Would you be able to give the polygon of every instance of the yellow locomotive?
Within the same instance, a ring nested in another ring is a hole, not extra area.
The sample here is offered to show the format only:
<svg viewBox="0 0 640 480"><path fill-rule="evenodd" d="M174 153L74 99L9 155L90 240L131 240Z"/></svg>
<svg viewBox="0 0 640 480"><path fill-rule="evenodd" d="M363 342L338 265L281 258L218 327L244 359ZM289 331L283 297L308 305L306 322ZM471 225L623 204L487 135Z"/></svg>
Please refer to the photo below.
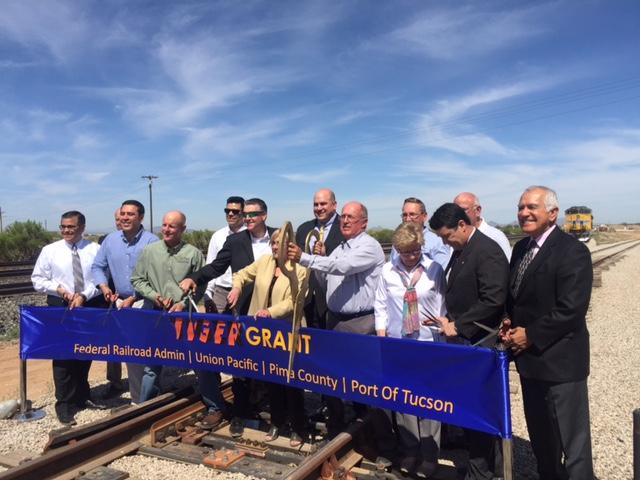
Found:
<svg viewBox="0 0 640 480"><path fill-rule="evenodd" d="M593 227L593 219L592 210L585 206L573 206L565 210L565 218L563 230L566 232L582 238L588 238Z"/></svg>

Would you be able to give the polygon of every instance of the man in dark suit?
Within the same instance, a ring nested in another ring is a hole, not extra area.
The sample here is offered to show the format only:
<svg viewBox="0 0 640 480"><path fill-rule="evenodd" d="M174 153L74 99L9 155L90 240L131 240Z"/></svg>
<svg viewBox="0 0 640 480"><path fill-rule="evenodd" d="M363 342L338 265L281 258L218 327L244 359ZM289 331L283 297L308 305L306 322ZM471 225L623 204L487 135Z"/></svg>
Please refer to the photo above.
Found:
<svg viewBox="0 0 640 480"><path fill-rule="evenodd" d="M540 479L593 479L587 380L589 372L589 335L586 324L586 317L592 286L592 265L589 251L583 244L563 232L555 225L559 209L557 197L554 191L546 187L534 186L526 189L520 199L518 207L518 220L523 232L529 236L515 245L511 262L510 292L507 307L509 317L501 334L503 342L512 349L520 376L525 414L532 447L537 460Z"/></svg>
<svg viewBox="0 0 640 480"><path fill-rule="evenodd" d="M463 341L475 343L486 336L486 332L476 325L474 321L495 329L502 319L508 290L509 268L506 257L497 243L475 228L463 209L454 203L446 203L437 209L429 221L429 225L446 244L453 248L454 252L445 271L447 282L445 301L448 313L446 317L438 317L434 323L441 325L441 332L448 337L462 337ZM469 460L465 480L490 479L502 468L496 464L496 437L485 433L472 430L465 430L469 443ZM483 342L484 346L492 347L495 342L495 338Z"/></svg>
<svg viewBox="0 0 640 480"><path fill-rule="evenodd" d="M253 198L245 201L243 212L246 230L230 235L212 263L206 265L180 282L180 286L184 292L194 289L198 286L203 285L226 272L229 266L234 273L249 265L262 256L271 253L270 239L271 233L276 229L266 226L267 212L267 205L262 199ZM233 417L230 427L231 436L237 437L242 436L244 428L243 418L248 418L250 412L249 401L250 390L248 379L234 377L232 388L234 396L233 411ZM250 303L253 287L243 288L242 294L237 303L237 314L246 316ZM217 374L214 372L208 372L204 376Z"/></svg>
<svg viewBox="0 0 640 480"><path fill-rule="evenodd" d="M315 193L313 203L313 210L315 218L300 225L296 232L296 243L300 248L305 249L308 235L313 231L317 232L319 238L311 237L309 243L310 253L327 256L345 239L340 230L340 216L337 212L337 204L334 192L328 189L321 189ZM308 326L316 328L326 328L326 316L327 312L326 297L326 280L312 273L309 282L309 294L305 308L305 316Z"/></svg>

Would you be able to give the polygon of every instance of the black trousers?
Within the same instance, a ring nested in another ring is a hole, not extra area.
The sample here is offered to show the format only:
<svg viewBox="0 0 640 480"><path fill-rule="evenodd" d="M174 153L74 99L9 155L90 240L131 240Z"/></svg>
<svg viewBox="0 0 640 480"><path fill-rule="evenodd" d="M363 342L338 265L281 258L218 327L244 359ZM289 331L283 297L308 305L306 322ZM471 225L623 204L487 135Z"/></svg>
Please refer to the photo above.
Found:
<svg viewBox="0 0 640 480"><path fill-rule="evenodd" d="M498 447L498 440L496 436L470 429L463 429L469 445L469 456L465 480L490 480L495 476L501 476L502 466L496 464L496 458L501 461L501 457L496 450Z"/></svg>
<svg viewBox="0 0 640 480"><path fill-rule="evenodd" d="M90 397L90 389L88 381L88 376L91 364L91 360L69 360L54 360L52 361L56 403L55 404L55 410L58 417L62 416L67 417L73 414L74 409L79 408L83 408L85 403ZM67 306L67 303L62 298L48 294L47 299L47 305L57 307Z"/></svg>
<svg viewBox="0 0 640 480"><path fill-rule="evenodd" d="M269 382L265 382L268 391L272 426L273 425L279 428L284 427L288 416L293 431L304 437L306 430L306 418L304 408L304 401L303 390L296 388Z"/></svg>
<svg viewBox="0 0 640 480"><path fill-rule="evenodd" d="M76 360L52 360L56 402L55 407L56 413L59 417L72 415L75 408L84 408L85 403L90 397L90 389L88 381L88 375L92 361Z"/></svg>
<svg viewBox="0 0 640 480"><path fill-rule="evenodd" d="M541 479L560 480L571 479L590 480L594 479L590 431L587 380L575 382L557 383L521 378L525 417L533 451L538 463L538 471Z"/></svg>

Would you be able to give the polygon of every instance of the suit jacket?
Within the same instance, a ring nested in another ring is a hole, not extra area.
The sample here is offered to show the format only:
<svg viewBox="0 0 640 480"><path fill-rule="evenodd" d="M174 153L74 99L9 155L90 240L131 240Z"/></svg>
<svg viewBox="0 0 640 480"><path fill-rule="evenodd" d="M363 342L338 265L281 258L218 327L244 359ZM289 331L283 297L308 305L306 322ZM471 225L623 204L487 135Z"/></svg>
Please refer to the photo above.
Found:
<svg viewBox="0 0 640 480"><path fill-rule="evenodd" d="M309 292L310 296L307 307L305 309L305 315L310 326L324 328L324 318L327 312L326 295L326 282L311 271L309 283ZM324 240L327 257L344 239L340 229L340 215L337 215L335 220L328 234ZM301 224L296 231L296 244L304 250L306 238L309 232L315 228L317 219L314 219Z"/></svg>
<svg viewBox="0 0 640 480"><path fill-rule="evenodd" d="M223 274L230 266L233 273L234 273L249 265L255 261L252 248L251 234L247 229L229 236L213 261L194 273L186 277L192 279L199 285L205 284ZM247 315L253 288L252 286L242 290L243 291L237 305L237 310L240 315ZM268 233L271 235L275 229L267 226Z"/></svg>
<svg viewBox="0 0 640 480"><path fill-rule="evenodd" d="M290 281L284 274L279 276L271 288L276 268L276 261L272 255L266 255L237 272L233 276L233 287L238 288L242 291L253 284L253 293L248 311L248 315L254 315L259 309L268 309L272 318L290 318L293 314L293 301ZM308 274L308 270L298 264L293 264L298 282L298 289L302 286Z"/></svg>
<svg viewBox="0 0 640 480"><path fill-rule="evenodd" d="M520 375L526 378L555 382L583 381L589 374L589 335L586 325L586 315L590 299L593 272L590 253L585 245L555 227L535 256L525 272L517 295L509 294L507 308L513 326L523 326L532 345L515 359ZM511 286L515 280L518 267L531 239L525 238L517 243L514 247L511 263Z"/></svg>
<svg viewBox="0 0 640 480"><path fill-rule="evenodd" d="M337 215L328 235L324 239L327 257L344 239L344 238L340 230L340 215ZM304 250L306 237L310 231L314 229L316 225L316 219L301 224L296 231L296 244Z"/></svg>
<svg viewBox="0 0 640 480"><path fill-rule="evenodd" d="M445 299L449 318L454 321L459 334L473 343L486 336L487 332L474 325L474 321L493 328L498 326L503 315L508 292L509 266L506 257L497 243L476 229L466 245L457 256L455 252L448 266L449 274L446 290ZM495 338L482 345L491 346L495 345Z"/></svg>

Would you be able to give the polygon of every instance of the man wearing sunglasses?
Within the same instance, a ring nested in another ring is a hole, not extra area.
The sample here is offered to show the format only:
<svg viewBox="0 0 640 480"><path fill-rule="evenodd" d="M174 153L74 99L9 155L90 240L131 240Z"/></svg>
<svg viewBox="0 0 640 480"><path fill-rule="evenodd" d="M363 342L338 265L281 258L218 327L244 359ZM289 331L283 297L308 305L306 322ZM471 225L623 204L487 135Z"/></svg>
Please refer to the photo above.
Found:
<svg viewBox="0 0 640 480"><path fill-rule="evenodd" d="M270 236L275 229L266 225L267 213L267 204L259 198L252 198L245 201L243 213L246 230L229 235L215 259L196 272L190 275L180 282L183 292L194 291L197 287L223 275L229 267L234 273L249 265L265 254L271 254ZM230 434L234 437L242 436L244 429L243 419L250 417L250 407L249 403L250 387L249 379L234 377L232 389L234 395L233 412L233 418L230 425ZM243 291L236 305L236 314L241 315L247 315L251 298L253 291L253 287L246 287Z"/></svg>
<svg viewBox="0 0 640 480"><path fill-rule="evenodd" d="M208 248L206 263L210 263L214 261L218 253L222 248L228 236L245 230L243 211L245 203L244 199L239 196L230 196L226 202L226 206L224 210L227 226L218 230L212 235ZM227 296L231 290L232 282L232 272L229 266L224 274L209 282L205 295L205 306L208 313L225 313L227 310Z"/></svg>

